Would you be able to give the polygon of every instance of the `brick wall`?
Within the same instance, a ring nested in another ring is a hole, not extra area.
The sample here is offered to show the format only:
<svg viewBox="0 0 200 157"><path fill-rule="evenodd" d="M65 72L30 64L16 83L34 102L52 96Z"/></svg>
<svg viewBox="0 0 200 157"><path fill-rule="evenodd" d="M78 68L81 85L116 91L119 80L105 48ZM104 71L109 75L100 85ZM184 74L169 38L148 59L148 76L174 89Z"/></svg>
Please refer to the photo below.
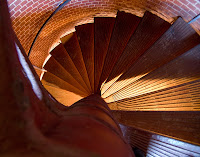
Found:
<svg viewBox="0 0 200 157"><path fill-rule="evenodd" d="M181 16L187 22L200 13L200 0L131 0L73 0L60 11L51 19L42 32L36 42L31 53L30 58L31 62L36 66L41 67L50 50L60 42L60 38L66 34L74 30L74 26L84 23L92 22L94 16L108 16L115 17L117 10L129 12L134 14L138 16L143 16L145 10L148 10L164 19L169 22L172 22L177 16ZM56 8L59 4L63 2L62 0L8 0L9 7L14 30L27 53L35 36L37 32L44 22L48 17ZM190 25L200 34L200 19L199 19Z"/></svg>

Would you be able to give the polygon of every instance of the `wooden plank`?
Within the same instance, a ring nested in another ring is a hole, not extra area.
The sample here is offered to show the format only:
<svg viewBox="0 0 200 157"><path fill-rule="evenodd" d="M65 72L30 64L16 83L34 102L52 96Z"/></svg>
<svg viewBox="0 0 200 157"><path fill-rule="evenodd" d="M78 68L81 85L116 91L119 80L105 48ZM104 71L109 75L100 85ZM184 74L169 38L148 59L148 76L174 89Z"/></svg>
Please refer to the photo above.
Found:
<svg viewBox="0 0 200 157"><path fill-rule="evenodd" d="M64 69L52 56L45 65L44 68L45 69L52 74L56 75L58 77L66 82L86 93L89 94L73 77L73 76Z"/></svg>
<svg viewBox="0 0 200 157"><path fill-rule="evenodd" d="M144 111L148 110L155 111L184 111L200 111L200 90L199 92L200 86L200 80L195 81L191 82L185 84L170 88L157 91L138 96L121 100L117 101L115 100L118 99L114 97L115 103L116 108L120 110L135 111ZM113 107L113 103L111 103L111 107ZM110 107L110 104L107 105Z"/></svg>
<svg viewBox="0 0 200 157"><path fill-rule="evenodd" d="M90 82L90 85L92 89L92 93L94 93L94 24L92 23L88 24L86 24L78 26L75 27L77 36L78 38L79 43L82 53L83 58L87 72L88 77Z"/></svg>
<svg viewBox="0 0 200 157"><path fill-rule="evenodd" d="M72 92L59 88L58 88L54 86L49 85L51 84L46 84L46 82L44 81L42 82L44 86L48 91L57 101L66 106L70 106L76 102L83 98L83 97Z"/></svg>
<svg viewBox="0 0 200 157"><path fill-rule="evenodd" d="M117 15L114 27L110 41L110 42L107 54L105 60L101 76L99 84L99 89L101 85L106 79L107 79L111 72L114 66L127 44L130 38L134 32L138 25L140 21L140 18L136 16L129 13L122 12L118 12Z"/></svg>
<svg viewBox="0 0 200 157"><path fill-rule="evenodd" d="M110 40L112 33L115 21L115 18L105 17L95 17L94 19L95 37L95 41L94 62L95 62L94 67L94 75L95 73L94 80L94 87L95 93L100 93L99 88L99 83L102 71L105 58L108 50L108 45L109 47Z"/></svg>
<svg viewBox="0 0 200 157"><path fill-rule="evenodd" d="M189 51L183 54L167 64L166 64L150 73L142 78L128 85L124 88L112 95L114 95L118 98L117 100L128 98L159 90L176 86L189 82L194 81L200 79L200 49L200 43L199 45L195 47Z"/></svg>
<svg viewBox="0 0 200 157"><path fill-rule="evenodd" d="M64 90L72 92L83 97L89 96L84 92L83 92L72 85L61 79L55 75L50 73L51 72L46 72L43 76L42 82L45 81L47 85L48 85L59 88L64 89Z"/></svg>
<svg viewBox="0 0 200 157"><path fill-rule="evenodd" d="M200 136L199 132L200 128L200 112L196 112L186 111L181 112L175 111L177 112L165 111L167 112L161 111L144 111L146 112L140 111L113 111L113 114L119 123L121 123L124 125L144 130L169 137L172 137L178 140L179 140L197 145L200 145Z"/></svg>
<svg viewBox="0 0 200 157"><path fill-rule="evenodd" d="M67 52L62 43L60 44L52 51L50 53L55 60L70 74L86 91L91 93L90 89L88 87L84 81L81 75L77 69L75 65Z"/></svg>
<svg viewBox="0 0 200 157"><path fill-rule="evenodd" d="M149 12L145 12L144 16L142 19L135 32L131 37L124 50L122 54L116 63L114 67L102 89L102 93L104 93L121 75L128 70L131 65L135 63L137 59L153 45L169 28L172 25L155 15Z"/></svg>
<svg viewBox="0 0 200 157"><path fill-rule="evenodd" d="M141 78L158 68L174 59L180 55L188 51L200 43L200 37L190 25L185 22L182 18L178 18L178 19L159 40L157 40L155 44L142 55L136 62L136 63L131 66L128 71L123 74L113 85L113 86L108 89L103 96L103 98L104 98L114 93L137 80Z"/></svg>
<svg viewBox="0 0 200 157"><path fill-rule="evenodd" d="M92 90L89 79L87 73L87 72L83 58L80 46L79 47L79 43L77 37L76 32L74 32L72 37L67 41L64 44L64 46L67 52L71 58L73 62L83 79L87 86L90 90L91 92Z"/></svg>
<svg viewBox="0 0 200 157"><path fill-rule="evenodd" d="M38 68L34 67L34 69L38 76L40 79L40 77L43 72L43 71Z"/></svg>
<svg viewBox="0 0 200 157"><path fill-rule="evenodd" d="M200 156L200 146L195 145L181 141L171 138L146 131L131 127L130 127L120 124L121 129L124 130L123 132L126 139L129 143L135 152L136 149L140 149L142 151L143 155L150 156L150 155L154 156L158 154L155 154L158 152L164 155L160 155L162 156Z"/></svg>

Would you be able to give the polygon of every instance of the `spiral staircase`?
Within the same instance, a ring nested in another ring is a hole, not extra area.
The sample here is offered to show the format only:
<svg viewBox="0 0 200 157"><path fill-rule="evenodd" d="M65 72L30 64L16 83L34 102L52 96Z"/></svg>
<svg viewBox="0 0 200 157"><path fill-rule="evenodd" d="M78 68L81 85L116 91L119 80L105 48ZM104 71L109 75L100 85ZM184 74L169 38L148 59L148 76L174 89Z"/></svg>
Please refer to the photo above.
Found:
<svg viewBox="0 0 200 157"><path fill-rule="evenodd" d="M163 156L200 156L200 105L200 67L200 36L180 16L171 24L147 11L142 18L129 13L118 11L116 18L110 17L95 17L93 22L75 27L76 31L62 38L60 44L52 50L43 65L43 70L35 66L41 81L34 70L34 61L30 62L24 50L12 28L6 0L1 0L0 5L0 57L0 70L3 74L0 83L0 126L0 157L8 156L53 157L57 156L61 157L72 156L76 157L101 156L131 157L148 156L158 157Z"/></svg>
<svg viewBox="0 0 200 157"><path fill-rule="evenodd" d="M94 22L74 27L76 31L62 38L60 44L51 51L47 61L44 65L45 72L40 76L42 84L58 101L66 106L70 106L77 101L92 94L99 94L107 103L115 117L122 126L128 130L129 134L124 130L124 134L133 148L138 148L144 152L148 156L200 156L199 148L200 142L200 135L199 131L200 127L200 113L199 115L200 106L200 37L189 24L179 17L171 24L167 22L155 15L147 11L142 18L136 16L132 14L118 11L116 18L110 17L95 17ZM174 143L169 141L174 139Z"/></svg>

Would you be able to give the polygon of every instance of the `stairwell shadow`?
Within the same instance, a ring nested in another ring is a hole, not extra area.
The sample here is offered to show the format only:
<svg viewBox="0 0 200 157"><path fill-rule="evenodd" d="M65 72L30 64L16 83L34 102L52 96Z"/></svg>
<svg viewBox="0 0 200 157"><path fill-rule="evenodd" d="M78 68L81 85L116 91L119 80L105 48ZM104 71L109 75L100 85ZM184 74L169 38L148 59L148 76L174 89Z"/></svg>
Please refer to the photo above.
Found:
<svg viewBox="0 0 200 157"><path fill-rule="evenodd" d="M136 129L133 128L122 124L120 124L120 127L122 131L123 135L128 143L130 144L135 155L135 157L145 157L147 154L147 152L149 148L148 149L148 144L149 144L151 139L146 132ZM141 134L147 135L146 136L144 141L141 141ZM143 144L144 143L146 144Z"/></svg>

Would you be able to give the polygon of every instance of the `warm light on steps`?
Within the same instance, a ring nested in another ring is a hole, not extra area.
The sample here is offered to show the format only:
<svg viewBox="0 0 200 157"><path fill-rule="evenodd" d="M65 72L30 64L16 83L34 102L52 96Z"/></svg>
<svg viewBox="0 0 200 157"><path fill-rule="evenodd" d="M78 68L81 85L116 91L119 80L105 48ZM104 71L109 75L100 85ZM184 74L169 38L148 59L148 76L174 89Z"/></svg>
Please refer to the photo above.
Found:
<svg viewBox="0 0 200 157"><path fill-rule="evenodd" d="M79 100L83 98L83 97L74 93L60 88L55 86L51 86L50 84L47 84L43 82L44 87L48 90L49 93L55 97L58 102L62 102L62 104L64 104L66 106L71 106L71 104L73 104Z"/></svg>
<svg viewBox="0 0 200 157"><path fill-rule="evenodd" d="M108 39L110 40L108 46L105 50L107 54L102 61L103 67L100 75L104 75L100 86L101 94L105 101L109 103L112 109L135 110L172 110L176 111L181 110L190 110L192 111L197 110L198 102L190 101L192 97L186 98L184 102L182 102L178 99L183 99L180 95L173 97L174 99L171 104L167 105L165 101L159 104L155 105L149 100L147 102L137 99L138 103L147 103L146 105L134 106L135 104L134 98L148 94L196 80L199 78L197 69L198 65L198 60L194 61L193 69L191 69L191 73L188 73L183 69L181 73L174 71L174 67L178 67L178 71L187 64L190 65L191 63L186 61L189 56L193 62L193 55L199 56L188 51L199 43L199 37L191 27L180 17L176 20L172 26L156 16L147 11L142 19L139 18L133 15L122 12L118 12L118 15L115 20L115 24L113 24L112 33ZM75 27L80 31L73 32L61 38L62 43L67 50L66 52L69 53L72 60L76 62L76 68L80 71L82 67L77 65L77 60L73 60L77 54L84 60L84 65L86 68L86 74L91 86L92 86L89 76L91 68L89 64L91 56L87 56L85 52L82 52L87 46L81 44L87 43L86 39L87 35L81 36L85 30L80 30L88 27L94 25L90 23ZM126 45L122 48L120 48L119 39L113 43L113 36L126 38ZM130 23L129 28L130 33L128 39L120 30L121 28L124 32L125 26L125 22ZM126 61L126 53L128 53L128 59L131 63L125 72L121 67L120 63L124 63L122 67L125 67ZM126 16L137 21L137 24L131 23L130 19L124 19L123 16ZM120 51L116 59L112 60L115 56L115 48ZM141 43L133 44L138 41L133 37L143 37L145 40L137 39ZM75 55L73 53L73 43L80 48L76 49ZM155 18L158 23L148 27L151 23ZM158 31L160 34L156 36L155 30L162 30L162 33ZM158 96L156 100L158 102L163 98ZM129 98L133 98L127 102L122 102ZM146 32L151 34L148 36L142 33ZM161 78L162 71L166 71ZM49 55L45 61L48 63ZM114 33L122 33L119 36ZM140 49L137 49L136 45L140 46ZM125 21L120 23L119 19ZM152 38L153 42L148 42ZM171 77L165 75L169 73ZM89 38L93 43L93 39ZM113 66L111 68L105 66ZM102 31L99 26L99 31ZM132 56L131 52L135 54ZM191 103L184 103L187 101ZM179 42L181 43L184 45L180 45ZM150 44L147 46L144 44ZM181 58L178 56L184 56ZM144 45L146 48L143 49ZM96 50L94 53L94 58ZM90 49L91 47L86 48Z"/></svg>

